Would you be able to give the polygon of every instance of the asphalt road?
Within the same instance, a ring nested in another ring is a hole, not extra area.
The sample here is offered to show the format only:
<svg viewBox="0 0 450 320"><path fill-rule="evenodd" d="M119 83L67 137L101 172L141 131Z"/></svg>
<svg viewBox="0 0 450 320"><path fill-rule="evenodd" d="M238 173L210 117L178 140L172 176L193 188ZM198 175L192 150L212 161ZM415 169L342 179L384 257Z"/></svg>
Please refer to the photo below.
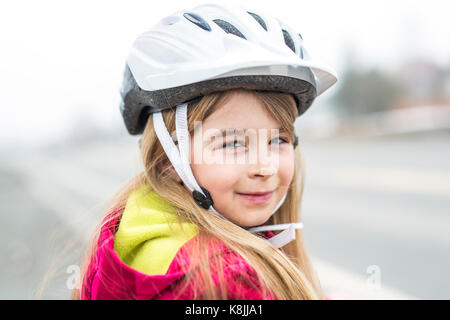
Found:
<svg viewBox="0 0 450 320"><path fill-rule="evenodd" d="M370 266L377 266L381 274L381 284L398 289L411 296L422 299L450 299L450 133L421 134L391 137L318 142L305 144L304 149L307 175L302 212L305 228L305 238L312 254L352 272L367 277L370 273Z"/></svg>
<svg viewBox="0 0 450 320"><path fill-rule="evenodd" d="M450 133L440 133L372 138L299 141L305 155L306 183L301 212L306 243L311 256L366 279L375 266L379 273L381 284L420 299L450 299ZM94 223L99 220L110 197L127 179L139 172L141 167L136 140L129 138L104 143L93 142L80 145L3 154L0 159L1 238L0 255L1 299L34 299L45 276L49 277L41 299L65 299L69 297L73 265L79 265L85 241L93 231ZM56 266L46 275L56 261Z"/></svg>

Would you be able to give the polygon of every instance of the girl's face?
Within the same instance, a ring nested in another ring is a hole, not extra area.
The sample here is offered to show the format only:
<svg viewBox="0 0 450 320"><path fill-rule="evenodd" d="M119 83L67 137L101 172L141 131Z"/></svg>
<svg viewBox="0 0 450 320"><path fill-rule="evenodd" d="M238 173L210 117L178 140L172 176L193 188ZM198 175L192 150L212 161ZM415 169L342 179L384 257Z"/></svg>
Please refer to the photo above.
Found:
<svg viewBox="0 0 450 320"><path fill-rule="evenodd" d="M197 124L191 139L191 167L198 184L208 190L214 202L214 208L224 216L236 224L246 227L261 225L266 222L279 202L286 193L293 177L294 171L294 150L288 134L279 130L280 125L265 109L263 104L253 94L243 91L232 92L224 104L220 105L206 120ZM223 129L236 129L233 134L219 132ZM257 193L265 193L265 195L254 195Z"/></svg>

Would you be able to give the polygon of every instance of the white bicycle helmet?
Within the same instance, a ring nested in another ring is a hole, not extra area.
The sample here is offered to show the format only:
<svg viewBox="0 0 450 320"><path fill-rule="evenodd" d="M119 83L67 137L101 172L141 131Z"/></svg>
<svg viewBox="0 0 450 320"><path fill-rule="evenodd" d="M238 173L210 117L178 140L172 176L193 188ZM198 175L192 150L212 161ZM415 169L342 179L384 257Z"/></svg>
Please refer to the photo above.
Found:
<svg viewBox="0 0 450 320"><path fill-rule="evenodd" d="M334 84L338 79L333 71L311 59L303 45L303 38L291 28L277 19L256 10L248 11L240 7L212 4L204 4L189 10L182 10L164 18L157 24L136 39L128 56L121 91L122 100L120 110L129 134L136 135L142 133L149 115L153 113L153 121L157 135L169 159L186 187L190 189L197 204L227 219L213 208L214 202L207 190L199 185L192 173L189 161L189 133L187 129L187 108L190 101L213 92L241 88L256 90L284 92L292 94L297 104L299 115L303 114L311 105L314 99ZM268 240L276 247L280 247L295 239L295 229L303 228L301 222L293 224L247 228L249 232L258 232L268 230L286 230ZM166 127L162 117L161 111L168 108L176 108L176 131L178 142L176 146ZM286 194L272 213L275 213L285 200Z"/></svg>

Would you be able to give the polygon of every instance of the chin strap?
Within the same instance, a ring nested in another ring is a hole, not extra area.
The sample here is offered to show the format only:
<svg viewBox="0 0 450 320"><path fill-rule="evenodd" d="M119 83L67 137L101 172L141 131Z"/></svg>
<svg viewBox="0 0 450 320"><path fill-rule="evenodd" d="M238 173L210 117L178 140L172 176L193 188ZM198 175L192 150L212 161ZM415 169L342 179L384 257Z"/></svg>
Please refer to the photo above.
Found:
<svg viewBox="0 0 450 320"><path fill-rule="evenodd" d="M283 224L266 226L254 227L246 230L253 233L257 232L270 231L284 230L284 231L273 237L268 240L271 244L277 248L283 247L287 244L296 239L296 235L295 230L298 229L303 229L303 223L292 223L288 224Z"/></svg>
<svg viewBox="0 0 450 320"><path fill-rule="evenodd" d="M210 211L226 220L229 220L213 208L213 201L208 191L204 188L199 186L192 172L189 159L190 145L190 137L187 124L187 102L178 106L176 110L176 131L178 143L178 147L176 146L169 133L163 119L162 112L157 112L153 113L153 125L158 138L165 152L177 173L185 185L192 193L193 198L198 205ZM284 230L283 232L267 240L278 249L296 238L295 229L303 229L303 223L293 223L291 224L285 224L244 228L249 232L254 233L271 230ZM286 193L271 214L274 214L284 202L287 194Z"/></svg>

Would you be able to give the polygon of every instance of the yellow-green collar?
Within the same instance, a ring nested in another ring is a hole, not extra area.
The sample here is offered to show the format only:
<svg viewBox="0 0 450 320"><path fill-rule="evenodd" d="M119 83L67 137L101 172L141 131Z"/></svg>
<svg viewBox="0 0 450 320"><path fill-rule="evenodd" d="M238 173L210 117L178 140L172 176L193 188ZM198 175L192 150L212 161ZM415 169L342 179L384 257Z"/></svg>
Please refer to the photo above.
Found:
<svg viewBox="0 0 450 320"><path fill-rule="evenodd" d="M177 218L175 208L147 186L142 186L132 192L127 201L114 241L114 249L125 264L139 271L149 275L162 275L166 273L173 259L178 251L185 243L196 235L198 231L197 227L193 224L185 223L180 224Z"/></svg>

